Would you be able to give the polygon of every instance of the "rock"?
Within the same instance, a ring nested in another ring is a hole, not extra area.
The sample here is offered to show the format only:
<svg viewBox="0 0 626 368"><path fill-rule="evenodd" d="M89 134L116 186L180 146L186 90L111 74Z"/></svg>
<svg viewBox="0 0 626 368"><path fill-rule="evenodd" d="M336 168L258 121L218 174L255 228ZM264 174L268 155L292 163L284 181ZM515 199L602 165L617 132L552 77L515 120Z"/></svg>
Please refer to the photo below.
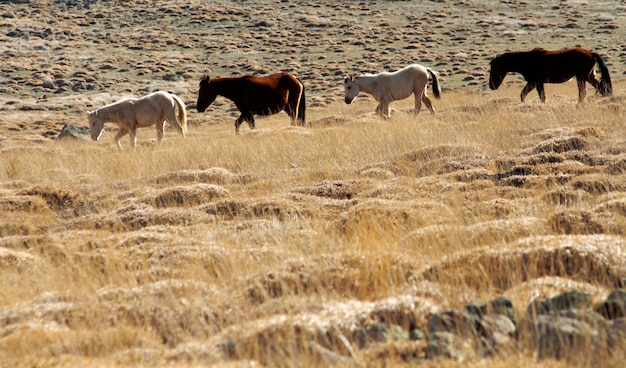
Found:
<svg viewBox="0 0 626 368"><path fill-rule="evenodd" d="M72 123L68 123L63 126L57 138L58 139L68 138L79 139L89 140L90 138L89 129L86 127L78 126Z"/></svg>
<svg viewBox="0 0 626 368"><path fill-rule="evenodd" d="M487 303L477 302L466 305L465 311L475 317L474 328L476 333L475 340L475 345L477 348L477 354L482 357L489 356L514 344L514 338L517 334L512 301L506 297L498 297Z"/></svg>
<svg viewBox="0 0 626 368"><path fill-rule="evenodd" d="M462 353L463 343L461 338L453 333L445 332L436 332L428 336L427 345L425 349L425 354L427 359L432 359L438 357L443 357L455 359L461 359L463 355Z"/></svg>
<svg viewBox="0 0 626 368"><path fill-rule="evenodd" d="M502 296L503 297L498 297L492 300L488 303L478 302L471 303L465 306L465 311L468 313L477 317L477 318L481 318L488 314L504 315L511 320L514 325L515 323L515 317L513 308L513 304L510 298Z"/></svg>
<svg viewBox="0 0 626 368"><path fill-rule="evenodd" d="M475 324L477 317L465 312L459 312L451 310L442 313L433 315L429 320L427 324L427 330L429 335L439 332L452 333L457 335L466 337L474 335L475 331Z"/></svg>
<svg viewBox="0 0 626 368"><path fill-rule="evenodd" d="M43 81L41 86L46 89L54 89L55 87L53 80L47 79Z"/></svg>
<svg viewBox="0 0 626 368"><path fill-rule="evenodd" d="M608 338L607 345L609 349L614 349L622 350L626 344L626 318L618 318L610 322L609 328L607 332Z"/></svg>
<svg viewBox="0 0 626 368"><path fill-rule="evenodd" d="M540 359L547 358L571 358L577 354L582 354L589 355L594 346L599 346L598 341L600 337L599 331L595 328L584 322L570 318L552 315L539 315L532 323L529 327L529 332L530 344Z"/></svg>
<svg viewBox="0 0 626 368"><path fill-rule="evenodd" d="M360 347L364 347L374 342L385 343L391 341L400 341L408 339L408 334L401 326L384 323L374 323L359 329L354 332L354 336Z"/></svg>
<svg viewBox="0 0 626 368"><path fill-rule="evenodd" d="M516 333L516 327L510 319L504 315L495 314L485 316L480 320L481 328L485 336L490 338L497 334L496 340L504 342L504 341L508 341L508 338L514 337Z"/></svg>
<svg viewBox="0 0 626 368"><path fill-rule="evenodd" d="M556 313L554 315L567 318L573 319L582 322L586 323L595 328L607 328L607 322L602 315L591 310L587 309L569 309L567 310L563 310Z"/></svg>
<svg viewBox="0 0 626 368"><path fill-rule="evenodd" d="M424 337L424 332L420 329L412 329L409 334L409 338L411 341L422 340Z"/></svg>
<svg viewBox="0 0 626 368"><path fill-rule="evenodd" d="M590 295L576 291L571 291L552 298L544 299L538 301L534 301L528 306L526 316L532 318L538 315L554 314L559 311L574 309L583 309L589 307L592 301Z"/></svg>
<svg viewBox="0 0 626 368"><path fill-rule="evenodd" d="M489 304L492 309L492 313L499 315L503 315L510 319L513 324L516 323L512 300L510 298L502 296L503 297L498 297L490 301Z"/></svg>
<svg viewBox="0 0 626 368"><path fill-rule="evenodd" d="M595 311L600 314L607 319L614 319L619 318L626 317L626 289L618 289L611 292L606 301L599 305L594 308Z"/></svg>

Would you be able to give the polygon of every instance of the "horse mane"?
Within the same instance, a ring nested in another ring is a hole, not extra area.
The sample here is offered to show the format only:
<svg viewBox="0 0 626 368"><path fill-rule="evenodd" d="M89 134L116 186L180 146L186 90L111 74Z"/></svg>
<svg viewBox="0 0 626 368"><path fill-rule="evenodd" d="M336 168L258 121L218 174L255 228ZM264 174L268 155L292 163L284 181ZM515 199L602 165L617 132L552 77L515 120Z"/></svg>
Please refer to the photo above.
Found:
<svg viewBox="0 0 626 368"><path fill-rule="evenodd" d="M123 98L125 99L111 103L99 108L94 110L94 112L97 117L98 112L113 112L121 108L128 103L137 100L134 98Z"/></svg>

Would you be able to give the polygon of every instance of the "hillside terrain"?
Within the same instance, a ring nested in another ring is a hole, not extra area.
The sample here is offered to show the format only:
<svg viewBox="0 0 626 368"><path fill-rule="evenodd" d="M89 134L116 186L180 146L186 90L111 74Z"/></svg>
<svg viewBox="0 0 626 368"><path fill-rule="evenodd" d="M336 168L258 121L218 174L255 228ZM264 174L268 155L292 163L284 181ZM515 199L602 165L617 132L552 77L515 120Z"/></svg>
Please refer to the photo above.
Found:
<svg viewBox="0 0 626 368"><path fill-rule="evenodd" d="M626 4L622 1L261 1L224 1L11 0L0 3L0 258L0 366L242 366L362 366L555 367L596 365L621 367L626 356L626 79ZM607 63L613 80L614 96L604 99L587 85L587 101L577 107L576 81L546 85L547 103L540 103L535 90L521 103L522 78L513 73L496 92L488 89L489 60L502 52L540 47L551 49L579 46L597 51ZM233 131L238 112L230 101L220 97L204 114L195 110L199 81L203 76L258 75L287 70L302 79L306 88L307 126L290 126L286 113L257 119L256 130ZM183 138L169 126L160 145L153 127L139 130L136 150L125 137L122 151L114 144L115 124L108 124L100 140L57 138L66 125L87 126L87 112L126 97L140 97L158 89L179 95L186 101L190 132ZM392 103L391 119L374 115L376 101L362 94L350 106L343 102L343 78L349 75L393 70L418 62L439 72L443 88L442 99L432 99L437 114L412 113L413 98Z"/></svg>

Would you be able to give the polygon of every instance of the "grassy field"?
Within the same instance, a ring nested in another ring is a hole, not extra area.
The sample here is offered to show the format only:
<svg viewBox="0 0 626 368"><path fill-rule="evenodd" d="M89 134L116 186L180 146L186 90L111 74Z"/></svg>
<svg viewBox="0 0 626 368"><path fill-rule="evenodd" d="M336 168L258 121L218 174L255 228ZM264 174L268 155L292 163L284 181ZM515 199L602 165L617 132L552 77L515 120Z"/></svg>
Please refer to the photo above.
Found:
<svg viewBox="0 0 626 368"><path fill-rule="evenodd" d="M182 4L164 1L118 0L61 1L25 0L0 3L0 161L0 367L169 366L277 367L354 366L560 367L601 365L621 368L626 357L625 319L605 320L590 310L626 284L626 150L624 29L626 6L616 2L408 1L344 2L192 1ZM521 78L510 74L497 92L487 89L488 60L503 51L541 46L553 49L578 45L598 51L610 66L615 96L601 99L588 85L587 101L578 107L576 82L546 86L547 104L540 104L535 90L520 104ZM242 125L240 135L234 134L235 108L221 97L202 115L194 107L201 75L266 74L277 69L297 73L307 88L307 127L291 127L286 113L256 120L256 131ZM112 140L117 128L109 124L99 142L55 138L66 123L87 126L86 112L127 96L140 96L159 88L182 95L188 106L189 134L184 139L171 126L158 146L154 129L140 129L135 151L126 137L120 151ZM396 69L414 61L433 68L442 76L443 97L432 101L437 114L412 114L413 98L392 103L391 119L374 116L374 99L363 95L350 105L343 103L342 81L346 75ZM524 324L535 302L573 291L589 295L584 308L561 312L577 329L553 347ZM467 305L504 296L511 301L515 332L505 330L512 324L492 315L488 344L459 325L442 335L433 321L451 311L462 323ZM435 353L435 338L448 338L447 351Z"/></svg>
<svg viewBox="0 0 626 368"><path fill-rule="evenodd" d="M232 123L191 125L186 139L168 128L163 145L155 145L153 129L141 129L136 152L123 140L126 149L120 152L112 141L114 130L105 132L100 142L68 141L24 144L4 149L0 152L2 277L0 347L5 365L132 365L207 364L320 365L329 364L306 344L322 344L323 331L344 331L381 320L392 322L409 309L419 327L434 313L502 295L512 298L519 316L532 300L571 290L589 292L598 302L623 280L626 185L624 109L621 95L610 99L591 98L585 105L576 109L574 84L550 88L549 104L518 104L516 84L494 94L451 92L434 101L438 114L411 114L411 100L396 103L389 121L373 115L373 100L309 111L310 127L291 127L285 114L258 120L256 130L235 135ZM528 264L527 256L540 249L570 244L597 249L578 261L602 270L585 273L555 272ZM414 364L416 360L403 360L393 352L408 349L406 338L358 347L353 360L337 340L331 345L339 365ZM560 365L532 359L532 354L517 348L490 361L495 365ZM461 366L492 364L470 356ZM411 347L420 361L420 344Z"/></svg>

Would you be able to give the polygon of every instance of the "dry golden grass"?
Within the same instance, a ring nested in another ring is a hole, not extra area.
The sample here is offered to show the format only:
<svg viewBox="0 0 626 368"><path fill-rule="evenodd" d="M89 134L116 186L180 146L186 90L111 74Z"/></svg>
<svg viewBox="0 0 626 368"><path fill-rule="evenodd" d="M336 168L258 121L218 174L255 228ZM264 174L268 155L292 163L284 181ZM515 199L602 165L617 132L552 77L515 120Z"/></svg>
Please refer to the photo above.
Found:
<svg viewBox="0 0 626 368"><path fill-rule="evenodd" d="M0 366L134 366L205 365L240 366L408 365L439 366L443 362L422 360L419 342L400 340L359 344L358 328L381 320L406 328L424 326L431 313L463 307L466 303L506 295L513 300L520 316L532 299L575 289L589 293L598 301L626 280L626 129L621 80L612 99L590 98L584 106L575 108L575 85L549 86L548 104L517 102L518 84L493 93L449 92L434 104L439 114L410 114L411 100L393 103L392 119L383 120L373 115L374 102L362 99L349 106L338 102L308 111L309 128L290 127L285 114L257 120L257 130L236 135L230 117L217 124L199 124L206 118L190 110L190 135L184 139L168 129L163 144L155 146L153 129L140 130L138 149L118 151L109 130L99 142L22 140L4 141L0 160ZM566 362L533 359L532 352L519 348L487 360L470 354L463 362L445 361L449 366L567 366ZM620 366L624 345L607 358L605 366Z"/></svg>
<svg viewBox="0 0 626 368"><path fill-rule="evenodd" d="M0 52L2 56L0 98L0 366L88 366L355 366L560 367L598 365L621 368L626 357L624 320L610 324L615 336L573 341L574 352L559 361L545 358L530 343L532 332L519 326L516 341L498 344L496 353L488 358L467 340L459 347L460 359L428 358L427 339L409 340L409 332L426 328L434 314L504 295L513 301L516 320L521 323L530 302L571 290L588 293L595 304L626 283L626 140L623 49L624 5L597 2L433 1L325 2L88 0L78 1L21 0L0 2ZM542 47L554 49L579 45L601 53L614 80L615 97L606 100L592 95L584 106L575 109L576 84L547 85L548 104L539 104L533 91L526 104L519 104L520 76L510 75L498 92L487 91L488 60L501 52ZM306 84L308 128L290 127L285 113L256 121L258 130L234 134L235 111L229 101L219 98L204 115L194 111L198 80L203 75L266 74L280 70L296 73ZM86 125L85 112L130 95L137 97L157 89L172 91L188 102L190 134L184 139L168 128L163 145L155 145L154 129L139 130L139 148L119 151L112 141L115 129L110 126L100 142L54 140L65 122ZM412 99L393 103L393 117L385 121L373 115L375 103L364 95L349 107L342 102L342 77L358 73L396 70L414 61L435 69L441 77L445 95L434 103L438 115L411 115Z"/></svg>

